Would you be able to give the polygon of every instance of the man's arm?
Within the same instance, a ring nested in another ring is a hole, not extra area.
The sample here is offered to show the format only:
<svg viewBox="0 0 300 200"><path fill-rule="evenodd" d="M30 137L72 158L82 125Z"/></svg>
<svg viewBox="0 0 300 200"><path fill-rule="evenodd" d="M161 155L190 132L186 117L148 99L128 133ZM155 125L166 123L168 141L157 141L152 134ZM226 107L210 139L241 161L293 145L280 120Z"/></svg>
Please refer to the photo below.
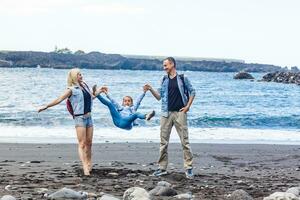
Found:
<svg viewBox="0 0 300 200"><path fill-rule="evenodd" d="M181 112L187 113L189 110L194 100L195 96L190 96L189 100L186 106L180 109L180 113Z"/></svg>
<svg viewBox="0 0 300 200"><path fill-rule="evenodd" d="M155 91L150 84L146 84L145 86L149 89L147 90L151 90L150 91L155 98L159 101L161 98L161 96L158 91Z"/></svg>
<svg viewBox="0 0 300 200"><path fill-rule="evenodd" d="M187 77L184 77L185 83L187 88L190 95L189 99L186 106L181 109L180 108L180 112L182 112L187 113L189 110L195 98L196 93L194 88L193 87L191 83Z"/></svg>

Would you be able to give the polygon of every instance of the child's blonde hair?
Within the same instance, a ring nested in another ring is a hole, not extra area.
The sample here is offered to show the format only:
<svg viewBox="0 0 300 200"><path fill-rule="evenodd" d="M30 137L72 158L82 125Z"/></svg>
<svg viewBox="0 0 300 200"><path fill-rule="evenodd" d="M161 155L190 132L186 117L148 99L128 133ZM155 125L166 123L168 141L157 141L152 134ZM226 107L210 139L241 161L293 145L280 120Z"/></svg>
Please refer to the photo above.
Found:
<svg viewBox="0 0 300 200"><path fill-rule="evenodd" d="M70 87L71 87L78 84L78 82L77 77L80 72L80 69L78 68L75 68L71 69L68 73L67 82L67 86Z"/></svg>
<svg viewBox="0 0 300 200"><path fill-rule="evenodd" d="M129 98L131 101L131 107L133 104L133 98L130 96L124 96L123 99L123 103L125 98ZM121 104L124 106L124 103Z"/></svg>

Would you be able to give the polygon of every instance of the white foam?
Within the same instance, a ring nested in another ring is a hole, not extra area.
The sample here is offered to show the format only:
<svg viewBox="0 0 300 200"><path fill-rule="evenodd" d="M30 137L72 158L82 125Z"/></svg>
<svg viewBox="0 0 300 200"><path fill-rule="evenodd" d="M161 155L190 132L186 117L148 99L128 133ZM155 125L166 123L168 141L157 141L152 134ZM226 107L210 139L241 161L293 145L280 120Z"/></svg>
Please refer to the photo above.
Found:
<svg viewBox="0 0 300 200"><path fill-rule="evenodd" d="M222 128L190 128L190 143L232 143L265 144L300 144L300 131L292 130L286 130L244 129ZM77 143L75 129L71 127L48 128L42 127L24 127L2 126L0 129L0 142L5 143L9 142L14 143ZM145 127L133 128L132 130L128 131L116 128L99 128L95 127L94 138L94 143L113 142L159 142L159 127ZM171 135L170 142L180 142L179 138L174 128Z"/></svg>

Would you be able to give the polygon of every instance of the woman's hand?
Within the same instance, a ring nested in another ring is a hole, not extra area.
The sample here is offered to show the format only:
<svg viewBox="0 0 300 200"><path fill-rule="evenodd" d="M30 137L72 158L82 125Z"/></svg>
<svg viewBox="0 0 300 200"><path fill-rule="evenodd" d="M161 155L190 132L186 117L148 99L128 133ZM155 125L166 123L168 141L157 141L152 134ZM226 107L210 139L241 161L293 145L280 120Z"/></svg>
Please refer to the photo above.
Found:
<svg viewBox="0 0 300 200"><path fill-rule="evenodd" d="M38 113L39 113L47 109L48 107L49 106L45 106L41 107L39 110L38 108Z"/></svg>

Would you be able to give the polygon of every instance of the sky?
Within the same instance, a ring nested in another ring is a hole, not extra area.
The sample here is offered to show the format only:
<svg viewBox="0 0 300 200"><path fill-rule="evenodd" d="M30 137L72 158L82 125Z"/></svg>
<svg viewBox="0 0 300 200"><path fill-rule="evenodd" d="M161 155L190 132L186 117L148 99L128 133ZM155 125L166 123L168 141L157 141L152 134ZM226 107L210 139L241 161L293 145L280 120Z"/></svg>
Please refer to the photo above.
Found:
<svg viewBox="0 0 300 200"><path fill-rule="evenodd" d="M120 0L0 0L0 50L17 50L52 51L56 45L60 48L67 47L74 51L80 49L86 52L95 51L106 53L133 54L138 55L175 56L242 59L249 63L256 63L273 64L283 66L300 66L300 11L300 0L294 0Z"/></svg>

